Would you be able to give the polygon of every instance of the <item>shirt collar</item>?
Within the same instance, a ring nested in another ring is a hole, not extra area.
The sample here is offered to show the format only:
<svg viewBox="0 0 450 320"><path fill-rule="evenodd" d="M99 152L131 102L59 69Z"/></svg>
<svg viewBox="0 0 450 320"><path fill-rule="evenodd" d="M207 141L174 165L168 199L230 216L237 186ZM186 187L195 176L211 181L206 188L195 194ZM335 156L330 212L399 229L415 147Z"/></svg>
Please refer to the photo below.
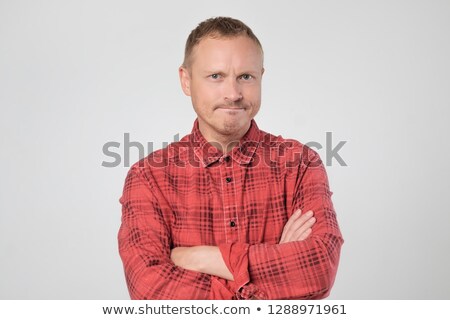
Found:
<svg viewBox="0 0 450 320"><path fill-rule="evenodd" d="M204 138L199 129L198 119L196 119L191 134L191 142L194 148L194 152L196 155L202 162L205 167L208 166L217 161L222 161L224 157L229 156L240 164L248 164L252 159L259 145L261 133L255 121L252 118L250 127L246 134L240 139L239 144L232 149L226 156L223 152L210 143Z"/></svg>

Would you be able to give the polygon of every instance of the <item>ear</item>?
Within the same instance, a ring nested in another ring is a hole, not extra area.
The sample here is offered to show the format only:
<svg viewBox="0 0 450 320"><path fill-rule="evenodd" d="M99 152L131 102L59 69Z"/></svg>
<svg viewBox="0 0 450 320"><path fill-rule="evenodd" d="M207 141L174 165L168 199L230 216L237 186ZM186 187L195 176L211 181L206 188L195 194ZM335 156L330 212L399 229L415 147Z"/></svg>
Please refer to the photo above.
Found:
<svg viewBox="0 0 450 320"><path fill-rule="evenodd" d="M179 76L182 89L186 96L191 96L190 86L191 80L190 74L187 68L186 68L182 66L179 69Z"/></svg>
<svg viewBox="0 0 450 320"><path fill-rule="evenodd" d="M266 69L262 68L261 76L264 74L265 70Z"/></svg>

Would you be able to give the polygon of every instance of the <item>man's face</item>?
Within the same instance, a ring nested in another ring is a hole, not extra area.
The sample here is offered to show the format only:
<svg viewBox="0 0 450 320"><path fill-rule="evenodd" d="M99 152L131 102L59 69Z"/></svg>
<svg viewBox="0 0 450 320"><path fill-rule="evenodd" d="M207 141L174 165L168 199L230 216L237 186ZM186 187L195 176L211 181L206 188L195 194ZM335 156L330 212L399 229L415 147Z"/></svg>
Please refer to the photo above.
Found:
<svg viewBox="0 0 450 320"><path fill-rule="evenodd" d="M185 94L191 97L194 109L198 116L200 130L207 140L225 139L234 138L238 139L244 135L249 128L251 120L258 112L261 102L261 82L263 71L263 59L261 50L255 42L246 36L237 36L239 37L218 39L208 38L204 39L193 49L190 66L186 69L181 67L179 71L182 87Z"/></svg>

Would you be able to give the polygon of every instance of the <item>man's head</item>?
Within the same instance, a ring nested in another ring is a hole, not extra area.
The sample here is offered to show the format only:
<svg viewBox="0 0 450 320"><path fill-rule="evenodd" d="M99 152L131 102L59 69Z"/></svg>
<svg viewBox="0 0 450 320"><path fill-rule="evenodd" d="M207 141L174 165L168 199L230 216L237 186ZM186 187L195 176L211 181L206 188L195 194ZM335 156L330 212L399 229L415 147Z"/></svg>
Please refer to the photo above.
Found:
<svg viewBox="0 0 450 320"><path fill-rule="evenodd" d="M189 36L186 45L184 62L179 71L182 88L185 94L191 97L194 108L198 116L200 130L206 139L216 141L241 138L249 128L251 119L255 116L259 109L261 101L261 82L263 71L263 51L260 43L249 27L240 21L232 18L219 17L206 20L193 30Z"/></svg>
<svg viewBox="0 0 450 320"><path fill-rule="evenodd" d="M189 69L191 63L194 47L199 44L201 40L208 38L217 39L235 38L239 36L245 36L253 40L263 53L262 45L251 29L249 27L239 20L227 17L217 17L208 19L202 22L193 30L191 32L186 42L184 60L182 66Z"/></svg>

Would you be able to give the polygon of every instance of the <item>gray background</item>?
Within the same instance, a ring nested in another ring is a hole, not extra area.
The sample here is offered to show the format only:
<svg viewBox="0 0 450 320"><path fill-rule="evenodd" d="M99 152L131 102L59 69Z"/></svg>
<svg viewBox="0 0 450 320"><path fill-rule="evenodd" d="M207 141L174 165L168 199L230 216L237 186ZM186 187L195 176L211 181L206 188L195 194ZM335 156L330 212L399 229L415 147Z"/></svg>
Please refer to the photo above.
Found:
<svg viewBox="0 0 450 320"><path fill-rule="evenodd" d="M189 99L181 93L177 69L182 60L184 43L189 32L201 21L212 16L225 15L241 19L253 28L265 48L265 68L262 109L256 119L261 129L305 142L315 141L325 145L326 131L333 132L333 144L348 141L339 153L349 166L343 167L336 162L327 167L336 211L345 240L338 275L330 298L336 299L450 299L449 208L446 204L450 196L448 128L450 101L450 1L444 1L160 1L42 1L0 0L0 151L0 299L128 299L116 238L121 214L118 200L128 168L123 165L113 168L102 167L102 161L113 161L102 153L102 146L109 141L121 142L119 153L123 156L124 133L129 133L132 141L153 142L156 149L179 133L181 137L190 132L195 115ZM131 149L131 163L138 160L138 149Z"/></svg>

